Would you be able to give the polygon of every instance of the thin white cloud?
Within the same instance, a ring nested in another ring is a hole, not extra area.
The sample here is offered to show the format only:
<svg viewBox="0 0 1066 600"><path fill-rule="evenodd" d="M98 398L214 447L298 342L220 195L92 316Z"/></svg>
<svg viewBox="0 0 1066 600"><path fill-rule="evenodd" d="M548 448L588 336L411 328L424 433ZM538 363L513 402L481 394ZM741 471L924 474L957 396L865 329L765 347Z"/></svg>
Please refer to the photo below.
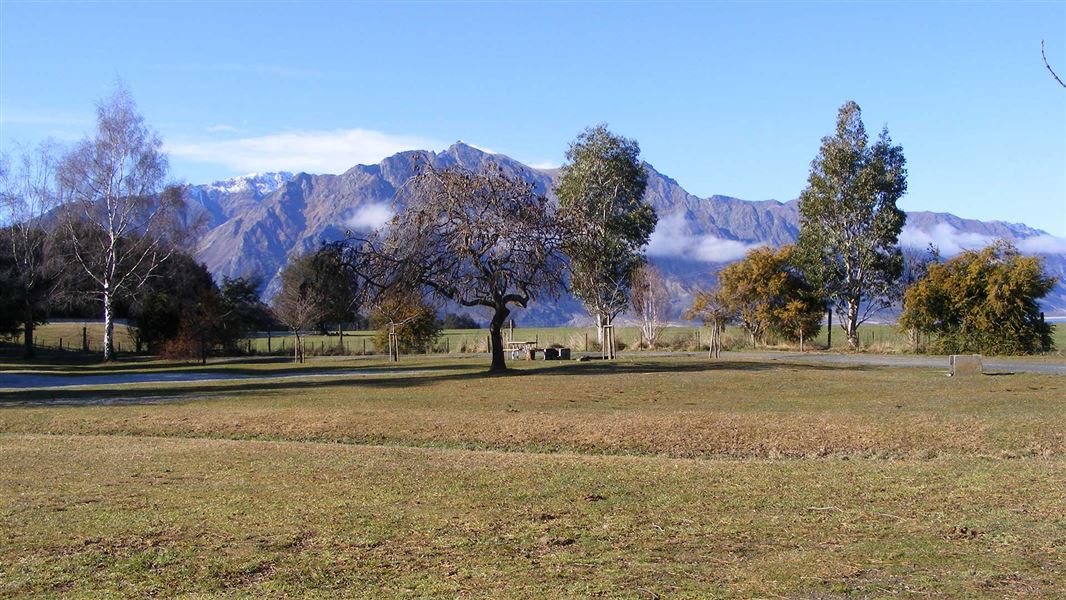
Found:
<svg viewBox="0 0 1066 600"><path fill-rule="evenodd" d="M174 156L192 161L222 165L241 172L302 171L317 173L340 173L357 164L375 164L387 157L405 150L440 148L444 144L421 137L396 135L365 129L342 129L331 131L301 131L235 139L192 142L175 142L167 145L167 151Z"/></svg>
<svg viewBox="0 0 1066 600"><path fill-rule="evenodd" d="M540 170L551 170L560 168L561 164L555 162L549 161L543 161L539 162L535 162L527 163L529 167Z"/></svg>
<svg viewBox="0 0 1066 600"><path fill-rule="evenodd" d="M92 122L91 115L44 108L27 109L10 107L0 107L0 123L7 125L64 126L84 126Z"/></svg>
<svg viewBox="0 0 1066 600"><path fill-rule="evenodd" d="M925 248L931 244L937 247L944 256L954 256L966 250L975 250L983 248L996 241L996 237L978 233L961 231L946 223L938 223L929 230L905 225L899 239L902 246L917 248ZM1022 252L1029 254L1066 254L1066 239L1046 234L1013 240L1014 245Z"/></svg>
<svg viewBox="0 0 1066 600"><path fill-rule="evenodd" d="M283 65L263 63L227 63L194 63L158 64L150 66L153 70L176 72L204 72L241 73L291 78L321 78L323 73L317 70Z"/></svg>
<svg viewBox="0 0 1066 600"><path fill-rule="evenodd" d="M206 130L211 133L231 133L239 131L236 127L226 124L218 124L207 127Z"/></svg>
<svg viewBox="0 0 1066 600"><path fill-rule="evenodd" d="M764 244L751 244L736 240L725 239L709 234L693 233L693 227L682 213L676 213L660 219L650 238L647 250L649 256L680 258L711 263L723 263L741 259L751 250Z"/></svg>
<svg viewBox="0 0 1066 600"><path fill-rule="evenodd" d="M359 207L350 217L345 220L345 225L356 231L361 231L374 230L383 226L394 216L394 212L391 206L385 203L370 203Z"/></svg>

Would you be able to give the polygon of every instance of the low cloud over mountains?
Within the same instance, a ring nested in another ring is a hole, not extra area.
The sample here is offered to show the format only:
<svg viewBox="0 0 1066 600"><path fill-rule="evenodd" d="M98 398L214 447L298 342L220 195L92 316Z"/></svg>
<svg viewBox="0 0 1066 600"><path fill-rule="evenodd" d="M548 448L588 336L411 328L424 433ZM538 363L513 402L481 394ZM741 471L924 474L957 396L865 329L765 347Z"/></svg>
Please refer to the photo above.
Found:
<svg viewBox="0 0 1066 600"><path fill-rule="evenodd" d="M541 193L550 193L558 170L533 168L503 155L495 154L458 142L442 152L412 151L396 153L376 164L357 165L338 175L271 173L185 188L189 210L204 216L209 228L195 252L216 276L258 273L268 281L267 294L276 291L279 272L289 257L315 249L324 242L342 238L347 230L369 230L384 224L404 200L401 185L415 173L417 159L442 167L457 165L475 169L492 162L535 183ZM762 245L778 246L794 242L798 231L798 202L749 201L723 196L699 198L686 192L678 183L649 166L648 198L661 219L648 247L649 256L666 274L677 314L687 305L695 288L710 286L722 265L740 259L749 249ZM1048 270L1061 281L1044 305L1048 312L1066 314L1066 288L1061 283L1066 273L1066 241L1025 225L971 220L944 213L911 212L900 242L922 248L933 242L948 256L1004 238L1013 240L1023 252L1043 255ZM529 325L585 322L587 318L579 303L567 295L555 302L538 304L518 314L519 321Z"/></svg>

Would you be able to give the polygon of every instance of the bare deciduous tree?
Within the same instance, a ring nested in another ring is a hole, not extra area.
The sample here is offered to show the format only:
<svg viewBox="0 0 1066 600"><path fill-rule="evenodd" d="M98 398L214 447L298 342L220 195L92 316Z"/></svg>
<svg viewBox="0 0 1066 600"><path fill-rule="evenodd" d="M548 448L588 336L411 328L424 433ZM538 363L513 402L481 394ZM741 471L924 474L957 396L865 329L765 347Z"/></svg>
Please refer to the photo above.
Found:
<svg viewBox="0 0 1066 600"><path fill-rule="evenodd" d="M711 335L709 343L709 357L720 358L722 346L722 337L726 326L736 318L736 313L727 300L723 298L720 288L713 291L700 291L695 294L692 307L684 314L687 319L701 319L706 326L711 327Z"/></svg>
<svg viewBox="0 0 1066 600"><path fill-rule="evenodd" d="M670 298L665 279L657 268L649 264L645 264L635 271L632 278L632 289L631 308L633 315L637 318L642 340L654 349L660 333L668 317L670 305Z"/></svg>
<svg viewBox="0 0 1066 600"><path fill-rule="evenodd" d="M56 255L53 233L49 219L58 202L55 180L57 160L55 144L46 142L36 148L22 153L17 164L10 170L4 169L2 190L0 190L0 215L9 220L9 224L0 229L0 240L3 244L2 252L9 254L10 272L4 284L9 287L3 291L12 301L10 318L17 321L22 331L24 342L24 357L34 358L34 332L36 325L43 323L61 290L63 263Z"/></svg>
<svg viewBox="0 0 1066 600"><path fill-rule="evenodd" d="M168 164L159 136L147 126L127 90L121 88L97 106L97 128L93 137L82 140L64 158L59 169L59 179L64 199L62 217L72 262L97 285L94 294L102 300L104 325L104 360L114 360L114 303L117 297L135 292L162 262L169 257L182 199L178 189L164 187Z"/></svg>
<svg viewBox="0 0 1066 600"><path fill-rule="evenodd" d="M424 287L439 298L468 307L482 306L491 310L490 332L492 356L491 372L507 371L501 331L513 306L526 307L538 296L555 296L561 288L565 265L558 249L562 238L551 202L528 182L506 174L499 166L491 165L477 172L457 167L439 169L425 164L402 190L409 198L406 207L383 230L365 238L349 238L345 243L348 249L348 262L372 294L407 286Z"/></svg>
<svg viewBox="0 0 1066 600"><path fill-rule="evenodd" d="M306 255L288 263L281 275L282 286L280 290L273 300L272 311L276 318L292 332L295 338L294 351L294 362L304 362L301 332L313 327L324 319L328 312L329 301L325 293L313 284L313 255Z"/></svg>

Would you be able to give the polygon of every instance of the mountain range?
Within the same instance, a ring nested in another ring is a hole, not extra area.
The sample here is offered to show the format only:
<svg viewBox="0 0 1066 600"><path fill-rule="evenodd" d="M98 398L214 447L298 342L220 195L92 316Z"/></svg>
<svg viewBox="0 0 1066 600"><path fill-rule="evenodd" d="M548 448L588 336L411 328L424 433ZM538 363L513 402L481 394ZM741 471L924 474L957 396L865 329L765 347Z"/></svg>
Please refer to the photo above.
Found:
<svg viewBox="0 0 1066 600"><path fill-rule="evenodd" d="M384 223L397 209L398 191L424 160L439 168L458 165L472 170L493 163L534 183L539 192L550 195L559 169L535 169L504 155L489 153L459 141L442 152L412 151L398 153L374 165L357 165L342 174L272 173L254 174L208 184L185 186L188 212L207 228L194 253L216 277L256 274L265 278L267 298L277 291L280 271L289 258L318 248L324 242L343 238L347 231L372 229ZM712 285L716 271L759 245L778 246L794 242L798 233L798 201L751 201L717 195L702 199L685 191L676 181L646 164L648 175L646 198L659 214L659 223L648 246L649 259L665 273L676 316L690 303L693 290ZM910 212L900 243L922 249L933 242L946 257L1003 238L1012 240L1023 252L1043 256L1046 270L1059 280L1057 287L1043 302L1048 315L1066 314L1066 241L1022 224L964 219L948 213ZM555 300L543 300L516 314L516 321L526 325L585 324L589 319L578 301L566 294Z"/></svg>

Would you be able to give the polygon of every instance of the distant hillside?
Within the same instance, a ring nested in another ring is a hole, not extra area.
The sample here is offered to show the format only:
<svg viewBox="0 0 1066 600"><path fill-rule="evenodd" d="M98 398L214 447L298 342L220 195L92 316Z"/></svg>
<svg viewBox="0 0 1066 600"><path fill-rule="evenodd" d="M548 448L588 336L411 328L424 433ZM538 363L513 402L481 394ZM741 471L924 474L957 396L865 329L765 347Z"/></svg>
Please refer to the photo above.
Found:
<svg viewBox="0 0 1066 600"><path fill-rule="evenodd" d="M375 165L358 165L339 175L322 175L279 173L256 174L211 184L186 186L186 196L190 214L205 221L207 229L195 253L217 277L258 273L268 281L267 295L277 290L279 271L290 257L317 248L322 242L340 239L348 229L369 229L380 225L405 201L401 187L415 172L419 160L440 167L460 165L474 170L490 161L535 183L541 192L550 194L558 170L537 170L503 155L490 154L460 142L441 152L413 151L396 154ZM649 166L648 198L659 214L660 222L647 250L650 257L667 275L677 314L690 302L693 290L713 283L714 275L722 265L737 259L754 246L767 244L775 246L794 242L798 231L797 202L749 201L723 196L700 198L688 193L676 182ZM911 212L901 242L921 248L935 242L947 256L966 248L980 247L999 237L1015 240L1022 250L1044 256L1048 270L1061 281L1044 305L1049 314L1066 314L1066 241L1025 225L971 220L944 213ZM517 320L530 326L586 322L587 317L579 303L568 295L553 302L543 302L517 314Z"/></svg>

